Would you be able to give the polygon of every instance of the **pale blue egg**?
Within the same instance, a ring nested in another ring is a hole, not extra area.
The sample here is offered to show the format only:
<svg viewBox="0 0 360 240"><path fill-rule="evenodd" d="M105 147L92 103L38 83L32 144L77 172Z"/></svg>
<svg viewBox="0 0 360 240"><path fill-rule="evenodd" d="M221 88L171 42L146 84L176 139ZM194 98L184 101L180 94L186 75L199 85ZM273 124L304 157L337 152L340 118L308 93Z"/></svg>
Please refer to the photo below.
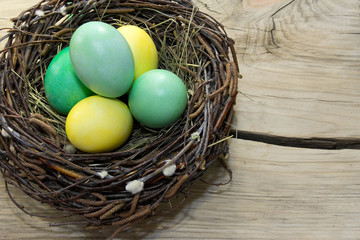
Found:
<svg viewBox="0 0 360 240"><path fill-rule="evenodd" d="M131 50L126 40L118 30L109 24L97 21L82 24L74 33L70 42L70 55L72 64L77 75L82 82L90 89L99 95L112 98L118 97L126 93L131 86L134 76L134 61Z"/></svg>

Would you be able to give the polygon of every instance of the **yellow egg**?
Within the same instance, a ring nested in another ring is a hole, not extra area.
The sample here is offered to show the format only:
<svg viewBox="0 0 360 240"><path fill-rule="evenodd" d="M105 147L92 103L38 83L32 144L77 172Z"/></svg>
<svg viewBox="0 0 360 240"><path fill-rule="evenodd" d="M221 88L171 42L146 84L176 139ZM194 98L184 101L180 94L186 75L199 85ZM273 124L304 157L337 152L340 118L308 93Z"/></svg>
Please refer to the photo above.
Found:
<svg viewBox="0 0 360 240"><path fill-rule="evenodd" d="M135 66L135 73L134 80L138 78L142 74L150 70L158 68L158 53L155 45L151 37L142 29L136 26L132 25L127 25L117 28L127 41L130 46L133 55Z"/></svg>
<svg viewBox="0 0 360 240"><path fill-rule="evenodd" d="M84 99L79 102L72 108L67 117L66 122L66 133L70 141L74 146L82 151L90 153L106 152L114 150L125 142L130 135L133 127L133 118L126 104L117 99L106 98L101 96L95 95Z"/></svg>

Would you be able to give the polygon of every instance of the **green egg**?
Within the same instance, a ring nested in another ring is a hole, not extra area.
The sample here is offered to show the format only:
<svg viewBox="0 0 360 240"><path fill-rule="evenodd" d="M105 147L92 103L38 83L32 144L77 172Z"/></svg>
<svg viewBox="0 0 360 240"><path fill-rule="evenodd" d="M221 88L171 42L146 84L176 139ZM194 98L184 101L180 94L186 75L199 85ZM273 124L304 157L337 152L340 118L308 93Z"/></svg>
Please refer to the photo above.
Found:
<svg viewBox="0 0 360 240"><path fill-rule="evenodd" d="M129 44L118 30L109 24L97 21L93 21L81 25L74 33L70 42L70 57L76 73L81 81L90 89L99 95L111 98L119 97L127 92L132 84L135 72L134 59Z"/></svg>
<svg viewBox="0 0 360 240"><path fill-rule="evenodd" d="M151 70L143 74L135 80L129 94L129 108L134 118L143 125L152 128L159 128L168 127L181 117L187 105L187 91L186 87L180 78L170 71L159 69Z"/></svg>
<svg viewBox="0 0 360 240"><path fill-rule="evenodd" d="M67 115L74 105L83 99L89 96L95 94L85 86L79 79L75 73L72 65L70 59L69 51L69 47L66 47L54 57L47 69L45 76L44 85L45 94L50 105L58 112L63 115Z"/></svg>

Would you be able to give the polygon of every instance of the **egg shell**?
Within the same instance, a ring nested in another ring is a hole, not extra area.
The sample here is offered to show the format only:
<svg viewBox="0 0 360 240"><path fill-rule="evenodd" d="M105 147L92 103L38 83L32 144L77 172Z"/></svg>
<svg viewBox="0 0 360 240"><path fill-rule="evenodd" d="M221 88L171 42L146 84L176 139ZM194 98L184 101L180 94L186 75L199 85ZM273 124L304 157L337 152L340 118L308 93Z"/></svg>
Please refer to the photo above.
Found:
<svg viewBox="0 0 360 240"><path fill-rule="evenodd" d="M91 95L95 94L89 89L80 81L75 72L71 63L70 58L69 51L69 47L66 47L55 56L50 63L45 74L44 85L45 94L50 105L58 112L63 115L67 115L71 109L76 103L85 98Z"/></svg>
<svg viewBox="0 0 360 240"><path fill-rule="evenodd" d="M95 21L82 24L74 33L70 42L70 57L76 73L82 82L90 89L99 95L114 98L121 96L128 91L133 81L134 75L134 62L131 50L126 40L116 28L106 23Z"/></svg>
<svg viewBox="0 0 360 240"><path fill-rule="evenodd" d="M135 74L134 79L137 79L141 75L146 72L150 70L158 68L158 53L155 45L152 39L144 30L139 27L132 25L126 25L117 29L124 37L127 41L131 49L133 55L135 67Z"/></svg>
<svg viewBox="0 0 360 240"><path fill-rule="evenodd" d="M66 120L66 133L69 140L74 146L84 152L93 153L108 152L115 149L126 142L132 131L133 125L133 118L126 104L117 99L111 98L107 98L97 95L95 95L84 99L75 105L70 112Z"/></svg>
<svg viewBox="0 0 360 240"><path fill-rule="evenodd" d="M159 69L151 70L143 74L135 80L129 94L129 108L134 118L143 125L152 128L161 128L169 126L175 122L183 113L187 105L187 91L186 87L180 78L170 71Z"/></svg>

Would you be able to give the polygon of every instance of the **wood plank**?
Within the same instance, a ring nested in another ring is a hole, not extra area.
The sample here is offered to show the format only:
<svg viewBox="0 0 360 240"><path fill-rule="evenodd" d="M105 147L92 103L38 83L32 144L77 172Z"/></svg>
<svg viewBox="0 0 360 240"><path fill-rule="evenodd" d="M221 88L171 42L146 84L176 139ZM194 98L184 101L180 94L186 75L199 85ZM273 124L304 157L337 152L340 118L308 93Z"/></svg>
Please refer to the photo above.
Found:
<svg viewBox="0 0 360 240"><path fill-rule="evenodd" d="M0 28L11 28L13 25L11 21L10 22L10 18L18 16L21 12L33 6L39 2L39 0L25 0L27 1L21 0L0 0ZM5 35L7 30L5 29L1 31L0 32L0 38ZM4 45L4 42L0 42L0 49L2 49Z"/></svg>
<svg viewBox="0 0 360 240"><path fill-rule="evenodd" d="M140 224L122 234L120 239L274 239L357 239L360 234L360 161L359 152L355 150L342 150L338 151L288 148L234 139L230 141L231 151L231 157L228 161L229 165L233 171L233 180L231 184L219 187L211 186L199 181L194 184L193 189L185 204L175 211L161 216L156 216L145 223ZM1 182L0 189L0 239L50 239L78 239L82 238L91 239L103 239L111 234L111 230L91 231L85 231L79 226L48 227L49 223L55 221L26 216L13 205L3 190L5 186ZM48 215L51 211L46 206L33 201L23 194L17 192L13 195L27 210ZM226 182L229 177L220 165L216 164L205 174L204 179L211 183Z"/></svg>
<svg viewBox="0 0 360 240"><path fill-rule="evenodd" d="M333 0L311 1L251 0L237 1L227 0L219 1L201 0L199 6L224 23L230 35L237 40L238 57L244 78L239 82L240 89L247 97L239 95L237 108L238 114L235 126L239 129L288 136L359 137L358 119L359 90L359 40L356 34L359 30L359 10L357 1L350 0L345 3ZM124 233L120 239L292 239L357 239L360 234L360 158L357 150L341 150L337 151L290 148L232 139L230 164L234 174L231 185L217 187L197 182L187 202L174 212L156 217ZM5 192L3 182L0 180L0 239L103 239L111 234L111 230L85 231L79 226L49 227L50 220L27 216L14 206ZM34 4L38 0L0 0L0 26L4 27L8 17L17 16L20 11ZM54 211L30 199L15 189L14 196L26 209L36 213L49 215ZM227 181L227 174L216 164L203 178L212 183Z"/></svg>
<svg viewBox="0 0 360 240"><path fill-rule="evenodd" d="M290 137L360 137L360 113L358 109L360 105L360 10L357 0L342 1L332 0L307 1L273 0L269 1L257 0L231 1L197 0L196 3L204 10L222 22L228 31L230 36L235 39L238 59L243 77L239 83L239 90L245 95L239 95L236 108L237 117L233 127L239 130L271 134Z"/></svg>

